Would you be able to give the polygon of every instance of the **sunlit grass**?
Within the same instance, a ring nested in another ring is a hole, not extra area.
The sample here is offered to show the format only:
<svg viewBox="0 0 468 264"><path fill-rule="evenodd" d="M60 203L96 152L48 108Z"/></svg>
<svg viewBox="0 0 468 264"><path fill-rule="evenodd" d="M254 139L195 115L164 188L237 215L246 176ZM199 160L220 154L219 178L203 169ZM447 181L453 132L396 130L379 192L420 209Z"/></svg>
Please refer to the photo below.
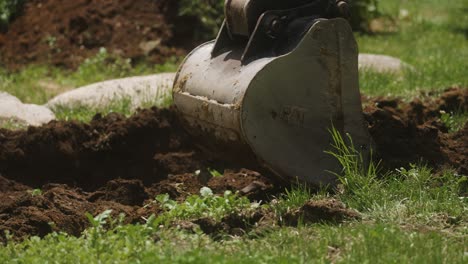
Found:
<svg viewBox="0 0 468 264"><path fill-rule="evenodd" d="M17 97L24 103L44 104L53 97L63 92L93 83L112 79L153 74L165 72L172 72L176 71L179 61L177 58L169 59L166 63L153 65L145 64L131 65L130 61L110 55L103 48L95 57L88 59L75 71L70 71L47 66L33 65L29 66L18 72L12 73L0 68L0 91L5 91Z"/></svg>
<svg viewBox="0 0 468 264"><path fill-rule="evenodd" d="M456 0L448 2L443 2L436 0L424 0L416 1L397 0L393 1L379 1L379 5L383 12L394 17L398 30L387 34L365 35L357 35L360 52L390 55L401 59L414 67L416 71L408 71L398 76L368 72L361 74L360 79L361 88L364 93L372 95L405 95L416 96L419 90L439 90L453 86L468 87L467 60L468 56L467 33L468 18L465 11L468 7L468 3L463 0ZM400 13L408 13L404 17Z"/></svg>

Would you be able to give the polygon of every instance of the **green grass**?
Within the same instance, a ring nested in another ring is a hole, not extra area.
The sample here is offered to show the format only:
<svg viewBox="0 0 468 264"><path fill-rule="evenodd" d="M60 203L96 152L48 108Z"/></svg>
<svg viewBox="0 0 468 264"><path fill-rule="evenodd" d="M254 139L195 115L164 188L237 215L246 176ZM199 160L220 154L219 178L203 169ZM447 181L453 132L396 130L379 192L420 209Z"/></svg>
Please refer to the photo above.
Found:
<svg viewBox="0 0 468 264"><path fill-rule="evenodd" d="M21 130L27 128L27 125L22 121L17 120L12 118L0 118L0 128L2 128L10 130Z"/></svg>
<svg viewBox="0 0 468 264"><path fill-rule="evenodd" d="M463 240L447 237L435 232L425 232L403 231L397 226L379 224L375 225L356 225L338 226L318 225L300 228L284 228L275 230L258 239L234 238L218 242L203 234L195 234L174 230L155 231L146 225L120 226L108 231L94 228L89 230L80 239L63 234L48 235L45 239L32 238L20 244L11 243L0 249L0 262L5 263L44 263L45 260L62 263L228 263L398 263L466 263Z"/></svg>
<svg viewBox="0 0 468 264"><path fill-rule="evenodd" d="M451 113L447 113L445 112L441 113L441 119L444 124L448 127L450 133L451 132L456 132L462 129L468 121L468 112L459 111L457 112Z"/></svg>
<svg viewBox="0 0 468 264"><path fill-rule="evenodd" d="M337 158L343 168L342 172L336 174L342 186L338 192L338 197L349 206L363 213L365 217L373 221L402 225L411 225L437 229L451 223L456 227L461 224L462 229L454 232L460 235L467 232L468 224L468 200L466 196L467 176L459 175L450 171L446 171L435 176L430 169L424 166L411 165L407 168L399 168L394 171L386 172L380 172L378 165L371 160L367 166L361 155L353 146L352 142L348 144L334 129L332 132L334 141L333 145L334 149L330 154Z"/></svg>
<svg viewBox="0 0 468 264"><path fill-rule="evenodd" d="M134 114L138 110L132 106L132 102L131 98L121 98L110 102L110 103L102 107L94 107L92 108L84 106L64 106L60 105L51 109L55 113L57 120L70 121L77 121L86 123L91 121L95 115L100 114L104 116L113 113L118 113L123 115L129 117ZM156 106L160 108L169 107L172 103L172 99L171 95L165 95L161 97L153 98L149 99L143 102L139 108L145 109L146 108L150 108Z"/></svg>
<svg viewBox="0 0 468 264"><path fill-rule="evenodd" d="M32 65L16 73L12 73L0 68L0 91L5 91L19 98L23 103L44 104L53 97L65 91L84 86L93 83L111 79L152 74L164 72L172 72L176 71L178 65L179 59L175 58L168 60L165 64L155 65L141 64L132 66L130 61L108 54L105 49L101 49L93 58L88 59L75 71L68 71L47 66L37 65Z"/></svg>
<svg viewBox="0 0 468 264"><path fill-rule="evenodd" d="M163 209L163 212L157 216L153 215L148 218L148 224L157 226L170 224L172 221L181 220L188 220L200 218L211 218L215 220L221 220L224 216L253 208L256 204L251 204L249 200L245 197L238 196L238 195L226 190L223 196L218 196L213 194L212 190L207 187L203 187L200 191L200 195L193 195L188 197L184 202L179 204L175 201L170 199L168 194L157 195L153 203ZM150 204L146 206L152 206Z"/></svg>
<svg viewBox="0 0 468 264"><path fill-rule="evenodd" d="M124 100L120 100L110 103L110 105L104 108L91 108L83 106L76 106L72 107L60 106L55 107L53 110L58 120L69 121L75 121L87 123L91 121L96 114L107 115L111 113L118 113L128 117L133 113L131 106L131 102L128 98Z"/></svg>
<svg viewBox="0 0 468 264"><path fill-rule="evenodd" d="M466 11L468 4L467 0L454 0L449 3L438 0L424 0L414 1L397 0L393 1L379 1L379 7L381 11L396 18L398 31L394 33L371 35L361 35L357 36L360 52L383 54L397 57L413 66L417 70L406 72L401 76L368 72L362 73L360 77L361 88L364 93L372 95L414 95L421 90L439 90L456 85L468 88L467 60L468 56L467 33L468 18ZM404 18L400 16L401 10L408 10L408 16Z"/></svg>

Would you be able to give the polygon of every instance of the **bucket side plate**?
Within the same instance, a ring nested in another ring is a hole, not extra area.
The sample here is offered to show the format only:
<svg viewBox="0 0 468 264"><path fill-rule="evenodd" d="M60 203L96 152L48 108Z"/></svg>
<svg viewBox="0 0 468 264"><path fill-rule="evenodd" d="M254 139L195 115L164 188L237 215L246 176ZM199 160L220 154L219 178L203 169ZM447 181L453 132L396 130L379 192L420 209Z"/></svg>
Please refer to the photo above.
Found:
<svg viewBox="0 0 468 264"><path fill-rule="evenodd" d="M247 90L242 105L242 129L248 143L253 151L266 167L289 180L298 180L312 184L319 185L335 184L336 177L328 171L340 172L340 167L337 161L324 151L331 149L332 140L330 132L332 125L343 134L348 132L359 146L370 144L363 116L359 90L358 75L357 46L351 29L344 19L318 20L308 32L300 44L292 53L274 60L258 73Z"/></svg>

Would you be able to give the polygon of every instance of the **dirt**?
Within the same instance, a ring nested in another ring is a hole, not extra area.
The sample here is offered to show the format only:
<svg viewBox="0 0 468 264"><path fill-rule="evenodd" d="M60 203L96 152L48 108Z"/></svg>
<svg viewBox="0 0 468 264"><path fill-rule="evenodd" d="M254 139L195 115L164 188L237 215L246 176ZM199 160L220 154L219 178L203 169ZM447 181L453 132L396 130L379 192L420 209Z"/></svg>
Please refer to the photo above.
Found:
<svg viewBox="0 0 468 264"><path fill-rule="evenodd" d="M359 213L345 207L343 203L335 199L327 199L323 200L313 201L306 202L303 206L296 210L288 212L283 216L285 223L289 225L297 226L300 222L304 224L326 222L339 223L344 221L348 219L359 219L360 217Z"/></svg>
<svg viewBox="0 0 468 264"><path fill-rule="evenodd" d="M130 58L134 64L144 60L150 63L161 63L174 56L181 56L196 45L195 33L187 30L188 25L194 25L198 19L177 16L179 1L171 0L76 0L72 1L56 0L29 0L23 11L10 25L6 32L0 32L0 64L11 70L16 70L28 64L42 64L53 65L71 69L75 69L87 58L93 57L101 47L106 48L109 53L125 58Z"/></svg>
<svg viewBox="0 0 468 264"><path fill-rule="evenodd" d="M280 218L271 210L264 208L259 208L253 211L243 211L239 213L229 214L220 220L216 221L210 218L202 218L191 222L191 224L186 222L181 225L181 223L175 223L184 229L189 230L199 227L205 233L211 235L214 239L221 238L226 235L240 236L249 235L253 237L257 237L263 235L267 231L279 226L298 226L298 224L325 223L339 224L349 220L360 219L360 214L353 210L346 208L343 203L335 199L331 199L313 200L309 201L299 208L286 211Z"/></svg>
<svg viewBox="0 0 468 264"><path fill-rule="evenodd" d="M201 187L208 186L216 193L221 194L227 190L238 191L252 199L265 199L282 188L268 175L230 165L225 161L214 160L197 149L179 124L174 109L153 109L142 110L128 119L116 113L103 117L98 115L88 124L72 122L52 122L41 127L31 127L24 131L0 130L0 231L10 230L18 238L34 235L42 236L54 231L63 231L77 236L88 224L85 213L97 214L111 208L115 216L124 212L128 223L138 222L152 214L160 212L158 207L144 207L152 202L158 194L168 193L173 199L182 200L189 195L199 193ZM217 169L223 176L213 177L208 168Z"/></svg>
<svg viewBox="0 0 468 264"><path fill-rule="evenodd" d="M468 175L468 124L456 133L448 133L449 129L440 119L441 111L452 113L468 112L468 88L453 87L446 90L440 95L422 93L420 97L407 102L400 98L377 98L364 100L366 106L364 110L366 118L369 124L369 131L375 143L374 147L377 155L377 160L381 159L384 167L390 169L404 167L411 163L425 164L436 169L451 168L464 175Z"/></svg>
<svg viewBox="0 0 468 264"><path fill-rule="evenodd" d="M168 193L172 199L182 201L189 195L199 193L200 187L207 186L220 195L228 189L258 201L267 201L281 192L285 187L266 171L219 159L214 154L200 151L191 137L185 133L177 118L176 109L158 109L154 108L140 111L128 119L118 114L111 114L105 117L98 115L88 124L73 122L51 122L41 127L30 127L26 130L18 131L0 130L0 231L8 230L18 238L34 235L43 236L53 231L63 231L78 236L89 224L85 212L95 215L112 208L114 216L125 213L127 223L141 222L148 215L160 213L160 208L152 203L156 195ZM456 133L449 133L447 128L440 120L440 111L468 111L468 88L450 88L439 95L429 94L411 101L395 98L364 98L365 116L369 123L369 131L373 138L377 159L381 159L385 168L394 169L415 162L423 162L437 170L451 168L461 174L468 175L468 125ZM190 223L178 223L189 228L195 224L208 233L224 233L239 235L248 232L250 226L267 227L279 224L272 214L261 210L245 215L231 215L219 222L208 219L199 219ZM358 216L336 201L309 202L296 211L284 216L288 223L293 224L299 221L315 222L326 221L338 222ZM215 175L209 170L217 170L222 175Z"/></svg>

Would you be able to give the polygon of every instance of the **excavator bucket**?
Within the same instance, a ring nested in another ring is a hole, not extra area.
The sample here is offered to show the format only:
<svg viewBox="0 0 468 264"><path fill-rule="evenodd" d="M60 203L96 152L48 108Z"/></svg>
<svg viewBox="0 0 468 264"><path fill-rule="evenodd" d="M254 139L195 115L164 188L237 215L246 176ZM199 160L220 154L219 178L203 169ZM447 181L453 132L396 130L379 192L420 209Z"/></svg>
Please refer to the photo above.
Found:
<svg viewBox="0 0 468 264"><path fill-rule="evenodd" d="M362 112L358 78L358 48L349 24L344 17L347 3L343 1L318 0L296 1L281 1L227 0L225 8L226 19L216 40L203 44L190 53L180 67L173 88L173 98L188 132L199 138L204 138L205 147L213 143L218 146L219 153L234 156L240 159L253 158L263 166L282 178L292 181L299 181L314 185L332 185L336 183L335 172L339 173L341 168L336 159L325 152L332 149L333 140L330 131L333 127L343 135L349 134L355 147L366 156L370 148L370 139Z"/></svg>

